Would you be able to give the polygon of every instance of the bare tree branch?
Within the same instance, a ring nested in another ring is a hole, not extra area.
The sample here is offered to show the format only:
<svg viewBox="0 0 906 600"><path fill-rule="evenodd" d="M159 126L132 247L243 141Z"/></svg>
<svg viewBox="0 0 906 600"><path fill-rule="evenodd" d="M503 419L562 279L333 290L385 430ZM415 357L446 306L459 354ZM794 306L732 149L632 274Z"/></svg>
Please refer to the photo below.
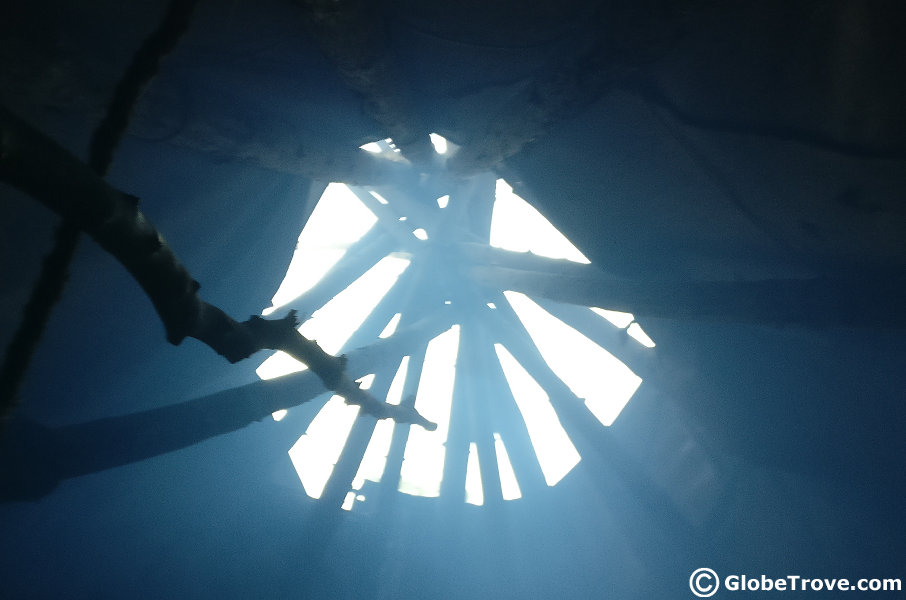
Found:
<svg viewBox="0 0 906 600"><path fill-rule="evenodd" d="M4 109L0 108L0 178L30 195L84 231L123 264L144 289L164 324L168 341L177 346L186 336L198 339L233 363L263 349L281 350L308 365L322 380L326 386L345 398L347 403L360 405L363 411L378 418L391 418L399 422L418 424L430 430L437 427L410 407L385 404L360 388L345 372L345 358L332 356L296 331L297 322L294 310L284 319L271 321L255 316L240 324L220 309L202 300L197 293L200 286L191 276L153 225L138 208L136 198L112 187L66 150Z"/></svg>
<svg viewBox="0 0 906 600"><path fill-rule="evenodd" d="M133 109L144 89L157 73L162 58L174 48L188 27L197 0L171 0L162 22L139 48L118 85L104 117L92 136L88 163L91 169L101 177L106 175L118 144L125 132ZM53 249L44 261L41 272L26 306L22 320L12 339L0 370L0 418L6 418L11 412L17 400L17 392L55 304L59 301L68 278L68 268L76 251L80 232L78 227L64 219L58 228Z"/></svg>

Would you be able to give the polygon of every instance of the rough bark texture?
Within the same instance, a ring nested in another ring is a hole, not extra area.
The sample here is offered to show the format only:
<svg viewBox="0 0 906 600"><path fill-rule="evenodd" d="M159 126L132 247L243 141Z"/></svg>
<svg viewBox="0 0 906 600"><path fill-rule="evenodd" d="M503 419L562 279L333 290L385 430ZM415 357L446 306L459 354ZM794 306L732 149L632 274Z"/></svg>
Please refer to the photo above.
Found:
<svg viewBox="0 0 906 600"><path fill-rule="evenodd" d="M378 418L392 418L400 422L414 423L430 429L437 427L411 408L385 404L361 389L345 372L345 358L328 355L316 343L297 333L295 312L280 320L270 321L254 316L242 323L235 321L218 308L202 300L197 294L199 285L180 262L155 227L138 209L138 199L110 186L83 163L57 144L4 109L0 109L0 178L30 195L84 231L121 262L145 290L165 326L168 341L176 345L186 337L195 337L232 362L237 362L262 349L282 350L309 366L322 380L326 386L344 397L348 403L360 405L364 411Z"/></svg>
<svg viewBox="0 0 906 600"><path fill-rule="evenodd" d="M139 48L118 84L104 117L96 129L91 141L88 162L90 169L101 177L105 176L112 162L115 151L126 130L131 115L137 102L145 88L158 72L162 58L171 52L187 29L197 0L172 0L160 24ZM0 373L0 417L5 418L12 410L17 400L17 393L34 351L40 341L53 308L59 300L68 279L68 269L78 244L80 231L75 223L65 219L59 225L53 249L44 261L41 273L32 291L21 322L8 348Z"/></svg>

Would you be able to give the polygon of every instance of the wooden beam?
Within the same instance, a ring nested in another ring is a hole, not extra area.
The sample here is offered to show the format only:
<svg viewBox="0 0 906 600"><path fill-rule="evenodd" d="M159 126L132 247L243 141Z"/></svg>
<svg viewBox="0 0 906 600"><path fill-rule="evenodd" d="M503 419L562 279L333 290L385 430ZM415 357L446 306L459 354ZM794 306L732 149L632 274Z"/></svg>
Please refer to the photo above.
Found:
<svg viewBox="0 0 906 600"><path fill-rule="evenodd" d="M886 278L860 279L777 279L753 281L647 281L604 278L587 268L587 276L577 275L577 267L568 267L566 273L521 269L495 265L475 265L469 270L475 280L501 290L510 290L577 305L591 306L632 313L637 316L710 321L755 323L778 326L793 325L812 327L906 327L906 291L900 288L904 274L890 273Z"/></svg>
<svg viewBox="0 0 906 600"><path fill-rule="evenodd" d="M330 355L298 332L295 311L280 320L269 321L256 316L238 323L217 307L202 300L197 293L200 286L190 275L152 223L138 209L138 199L112 187L69 152L4 109L0 109L0 178L32 196L88 234L128 270L148 295L166 329L168 341L177 346L186 337L195 337L232 362L237 362L262 349L280 349L308 365L330 389L374 416L418 423L429 429L436 428L409 406L392 406L378 400L360 388L345 372L346 358Z"/></svg>
<svg viewBox="0 0 906 600"><path fill-rule="evenodd" d="M49 427L23 419L13 421L8 431L13 441L10 454L0 457L0 503L11 500L35 500L48 494L63 480L141 461L192 446L212 438L237 431L270 416L272 412L309 402L328 391L315 373L309 370L266 381L259 381L199 398L144 411L60 427ZM388 338L349 352L348 371L351 378L358 378L375 370L393 369L414 344L423 344L449 327L447 322L420 321Z"/></svg>
<svg viewBox="0 0 906 600"><path fill-rule="evenodd" d="M587 279L608 281L613 279L595 265L579 263L564 259L551 258L528 252L517 252L495 247L482 243L464 242L456 245L455 250L461 257L475 267L494 266L523 271L550 274L568 275L572 277Z"/></svg>

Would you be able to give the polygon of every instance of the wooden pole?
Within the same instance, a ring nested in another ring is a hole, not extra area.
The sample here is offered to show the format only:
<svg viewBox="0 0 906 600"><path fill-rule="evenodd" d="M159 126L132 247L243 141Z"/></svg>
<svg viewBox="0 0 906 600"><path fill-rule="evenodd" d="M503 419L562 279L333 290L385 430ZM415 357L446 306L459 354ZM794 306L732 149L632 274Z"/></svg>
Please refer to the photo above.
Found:
<svg viewBox="0 0 906 600"><path fill-rule="evenodd" d="M149 296L165 327L168 341L177 346L186 336L198 339L232 362L237 362L262 349L280 349L309 366L322 380L327 387L373 416L422 425L429 429L436 427L410 407L387 405L361 389L345 372L345 357L328 355L317 344L298 333L295 311L280 320L266 320L254 315L240 324L220 309L202 300L197 293L200 286L191 276L153 225L138 208L138 199L112 187L69 152L4 109L0 108L0 179L27 193L84 231L125 266Z"/></svg>

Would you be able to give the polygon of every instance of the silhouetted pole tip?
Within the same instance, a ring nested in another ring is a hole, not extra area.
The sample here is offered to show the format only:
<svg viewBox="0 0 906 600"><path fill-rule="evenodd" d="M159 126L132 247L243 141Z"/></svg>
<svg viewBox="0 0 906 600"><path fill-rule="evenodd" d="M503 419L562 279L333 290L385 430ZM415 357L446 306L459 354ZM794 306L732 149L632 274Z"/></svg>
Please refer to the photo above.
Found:
<svg viewBox="0 0 906 600"><path fill-rule="evenodd" d="M404 423L421 426L428 431L435 431L438 425L422 416L414 407L393 405L387 405L392 407L392 411L389 417L400 423Z"/></svg>

